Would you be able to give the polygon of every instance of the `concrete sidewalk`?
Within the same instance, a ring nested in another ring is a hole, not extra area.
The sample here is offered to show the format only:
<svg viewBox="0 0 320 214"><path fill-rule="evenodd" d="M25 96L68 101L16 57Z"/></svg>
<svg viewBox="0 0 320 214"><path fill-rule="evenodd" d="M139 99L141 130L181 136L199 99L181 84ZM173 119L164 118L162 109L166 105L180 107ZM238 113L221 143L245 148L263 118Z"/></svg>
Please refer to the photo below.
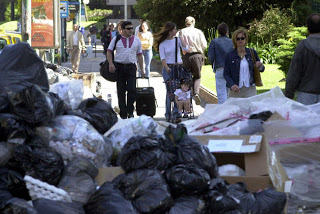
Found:
<svg viewBox="0 0 320 214"><path fill-rule="evenodd" d="M93 52L94 53L89 53L87 57L83 58L81 56L79 72L82 73L94 73L96 77L96 81L99 81L101 84L101 90L103 100L108 100L108 95L111 95L112 100L111 105L114 107L118 106L117 92L116 87L116 83L107 81L99 74L100 65L98 65L106 59L102 52L103 48L99 43L97 46L97 53ZM161 69L159 69L159 66L151 66L150 79L150 86L154 88L155 92L155 96L158 104L156 111L156 115L154 117L155 120L165 120L165 100L166 90L161 73ZM193 102L194 114L196 119L204 110L204 106L207 104L203 101L200 105L195 105L195 102ZM139 87L149 86L147 80L139 80ZM69 59L68 62L63 62L62 65L64 67L72 68L70 61ZM137 117L136 112L134 117Z"/></svg>

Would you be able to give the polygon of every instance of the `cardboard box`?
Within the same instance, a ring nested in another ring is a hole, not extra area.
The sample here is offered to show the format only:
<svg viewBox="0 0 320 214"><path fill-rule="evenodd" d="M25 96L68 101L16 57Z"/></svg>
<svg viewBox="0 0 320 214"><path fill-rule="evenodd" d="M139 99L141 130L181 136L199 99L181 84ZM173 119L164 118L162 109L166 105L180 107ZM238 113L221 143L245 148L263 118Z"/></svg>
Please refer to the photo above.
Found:
<svg viewBox="0 0 320 214"><path fill-rule="evenodd" d="M268 161L268 156L269 148L265 138L263 135L249 135L227 136L201 135L197 136L194 136L201 144L206 145L215 157L219 166L227 164L232 164L236 165L244 170L247 176L222 176L222 178L226 180L231 184L238 182L242 182L246 183L249 191L253 192L269 187L274 187L269 176ZM235 146L231 146L226 144L238 144Z"/></svg>
<svg viewBox="0 0 320 214"><path fill-rule="evenodd" d="M72 78L77 79L81 79L83 81L83 85L90 88L92 92L95 92L96 88L96 74L94 73L82 73L80 74L72 74Z"/></svg>

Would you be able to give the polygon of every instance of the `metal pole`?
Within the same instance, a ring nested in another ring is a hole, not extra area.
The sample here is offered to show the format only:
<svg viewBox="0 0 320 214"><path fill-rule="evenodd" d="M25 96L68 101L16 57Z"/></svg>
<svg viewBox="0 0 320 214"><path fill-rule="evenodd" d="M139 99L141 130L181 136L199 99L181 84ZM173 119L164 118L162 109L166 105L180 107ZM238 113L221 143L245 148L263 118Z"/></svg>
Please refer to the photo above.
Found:
<svg viewBox="0 0 320 214"><path fill-rule="evenodd" d="M22 41L25 42L29 43L30 47L31 45L31 0L22 0L21 3L22 14L21 19L21 29Z"/></svg>
<svg viewBox="0 0 320 214"><path fill-rule="evenodd" d="M81 5L81 0L79 0L79 7L78 20L78 25L81 26L81 7L82 3Z"/></svg>
<svg viewBox="0 0 320 214"><path fill-rule="evenodd" d="M127 20L127 0L125 0L124 3L124 11L125 15L124 19Z"/></svg>

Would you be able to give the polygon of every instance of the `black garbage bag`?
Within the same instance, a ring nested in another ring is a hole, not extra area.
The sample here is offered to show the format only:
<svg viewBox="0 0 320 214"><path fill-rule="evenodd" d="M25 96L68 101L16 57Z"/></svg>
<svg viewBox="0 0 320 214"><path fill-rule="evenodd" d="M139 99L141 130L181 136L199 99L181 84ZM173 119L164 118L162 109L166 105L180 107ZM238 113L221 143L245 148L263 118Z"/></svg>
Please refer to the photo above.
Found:
<svg viewBox="0 0 320 214"><path fill-rule="evenodd" d="M63 100L60 98L58 94L52 92L48 92L48 95L51 100L51 101L53 105L53 109L55 116L62 115L64 115L66 111L67 107Z"/></svg>
<svg viewBox="0 0 320 214"><path fill-rule="evenodd" d="M227 182L223 179L219 177L215 178L214 178L210 180L210 182L209 189L212 190L217 191L223 194L226 194L229 190L228 182Z"/></svg>
<svg viewBox="0 0 320 214"><path fill-rule="evenodd" d="M46 198L42 198L32 201L33 205L33 206L38 213L39 214L85 214L85 212L82 206L82 205L75 203L69 203L60 201L45 199Z"/></svg>
<svg viewBox="0 0 320 214"><path fill-rule="evenodd" d="M39 214L27 201L19 198L12 198L6 202L5 206L0 209L0 213L3 214Z"/></svg>
<svg viewBox="0 0 320 214"><path fill-rule="evenodd" d="M262 112L255 114L250 115L249 119L259 119L263 121L265 121L270 118L273 113L270 111L262 111Z"/></svg>
<svg viewBox="0 0 320 214"><path fill-rule="evenodd" d="M110 182L105 182L89 199L87 203L84 207L86 212L86 214L137 214L139 213L135 208L130 201L126 199L121 191L115 187L115 185Z"/></svg>
<svg viewBox="0 0 320 214"><path fill-rule="evenodd" d="M187 134L187 130L185 125L183 124L179 124L175 127L171 125L168 126L165 131L164 134L166 140L167 146L176 146Z"/></svg>
<svg viewBox="0 0 320 214"><path fill-rule="evenodd" d="M165 153L161 149L157 139L151 138L152 137L142 136L138 135L138 136L131 137L128 141L124 146L119 156L119 161L120 165L126 172L130 172L134 170L141 169L156 169L163 170L167 168L168 160Z"/></svg>
<svg viewBox="0 0 320 214"><path fill-rule="evenodd" d="M276 214L282 214L287 201L287 197L285 193L279 192L269 188L262 191L254 193L247 193L243 195L240 199L241 202L240 202L242 210L246 212L249 212L253 214L267 214L271 213Z"/></svg>
<svg viewBox="0 0 320 214"><path fill-rule="evenodd" d="M217 163L215 157L211 154L206 146L202 145L194 138L190 136L186 135L181 140L176 147L177 147L177 155L178 157L177 164L185 164L189 163L197 165L196 166L205 170L209 173L210 177L213 178L217 177L218 173L218 168Z"/></svg>
<svg viewBox="0 0 320 214"><path fill-rule="evenodd" d="M118 120L117 114L114 111L111 105L103 99L95 97L96 98L89 98L81 102L78 107L75 111L69 111L68 114L75 115L81 117L86 120L101 134L103 134L107 132Z"/></svg>
<svg viewBox="0 0 320 214"><path fill-rule="evenodd" d="M19 43L9 46L5 46L0 56L0 96L9 92L17 92L29 86L33 85L37 85L46 93L49 89L49 84L47 75L43 61L39 58L35 51L32 49L28 43Z"/></svg>
<svg viewBox="0 0 320 214"><path fill-rule="evenodd" d="M118 189L122 192L127 199L131 200L133 204L137 209L141 213L160 214L164 213L170 209L174 202L169 191L169 188L167 184L160 171L152 169L140 169L126 174L122 174L115 178L113 182Z"/></svg>
<svg viewBox="0 0 320 214"><path fill-rule="evenodd" d="M169 214L198 214L203 213L205 205L204 200L203 202L200 198L192 196L182 196L174 200L174 205L170 210L168 213Z"/></svg>
<svg viewBox="0 0 320 214"><path fill-rule="evenodd" d="M5 166L9 159L11 158L14 151L14 148L12 144L5 142L0 142L0 167L3 166Z"/></svg>
<svg viewBox="0 0 320 214"><path fill-rule="evenodd" d="M10 193L13 197L22 198L26 200L30 200L31 199L29 195L28 189L26 187L25 183L21 174L15 171L9 169L5 167L0 167L0 190L4 190L10 192Z"/></svg>
<svg viewBox="0 0 320 214"><path fill-rule="evenodd" d="M34 178L53 185L57 185L62 175L64 169L64 165L63 161L62 156L51 148L41 147L32 147L28 145L23 145L16 147L14 154L7 164L8 168L15 170L23 175L28 175Z"/></svg>
<svg viewBox="0 0 320 214"><path fill-rule="evenodd" d="M8 191L4 190L2 190L1 186L0 188L0 209L4 207L9 199L13 198L12 194Z"/></svg>
<svg viewBox="0 0 320 214"><path fill-rule="evenodd" d="M0 94L0 113L8 113L9 111L9 104L8 97L6 93L2 94Z"/></svg>
<svg viewBox="0 0 320 214"><path fill-rule="evenodd" d="M96 190L96 184L94 178L98 175L98 170L96 166L92 160L81 156L76 156L72 161L68 163L65 169L62 177L58 185L58 187L65 190L70 196L73 202L81 203L82 204L86 204L89 198Z"/></svg>
<svg viewBox="0 0 320 214"><path fill-rule="evenodd" d="M175 198L181 195L189 195L200 194L207 190L208 190L209 185L210 181L210 177L208 173L203 169L201 169L196 166L192 164L180 164L172 167L165 171L165 177L170 188L171 192L171 193Z"/></svg>
<svg viewBox="0 0 320 214"><path fill-rule="evenodd" d="M13 114L9 113L0 113L0 141L4 141L6 142L18 144L22 144L29 140L33 134L33 132L30 126L26 123L19 117Z"/></svg>
<svg viewBox="0 0 320 214"><path fill-rule="evenodd" d="M11 112L14 113L30 124L34 125L38 125L45 124L54 118L56 114L57 107L59 107L58 100L53 94L49 95L41 90L39 86L31 85L20 91L9 95L10 109Z"/></svg>

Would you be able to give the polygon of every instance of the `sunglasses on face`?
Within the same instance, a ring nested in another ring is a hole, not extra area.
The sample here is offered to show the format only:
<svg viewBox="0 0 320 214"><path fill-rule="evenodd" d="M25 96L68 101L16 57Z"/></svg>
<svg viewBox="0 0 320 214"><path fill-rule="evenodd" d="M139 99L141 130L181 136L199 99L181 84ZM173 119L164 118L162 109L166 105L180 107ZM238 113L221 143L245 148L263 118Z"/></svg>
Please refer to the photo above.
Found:
<svg viewBox="0 0 320 214"><path fill-rule="evenodd" d="M241 38L237 37L236 39L237 41L241 40L245 40L245 37L239 37Z"/></svg>
<svg viewBox="0 0 320 214"><path fill-rule="evenodd" d="M133 30L133 27L129 27L131 28L124 28L128 30Z"/></svg>

